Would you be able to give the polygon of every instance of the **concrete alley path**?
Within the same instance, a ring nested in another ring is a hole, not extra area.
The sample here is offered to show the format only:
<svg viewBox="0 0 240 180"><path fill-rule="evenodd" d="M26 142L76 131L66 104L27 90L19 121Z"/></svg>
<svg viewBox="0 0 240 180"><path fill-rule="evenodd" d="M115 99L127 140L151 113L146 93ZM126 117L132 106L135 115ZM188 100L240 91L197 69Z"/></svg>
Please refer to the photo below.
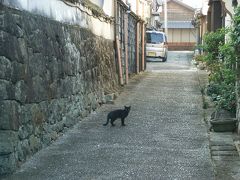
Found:
<svg viewBox="0 0 240 180"><path fill-rule="evenodd" d="M188 52L169 52L168 62L147 63L147 72L133 78L129 84L124 89L113 105L105 105L80 122L50 146L42 150L22 166L15 174L5 179L9 180L48 180L110 179L145 179L168 180L210 180L214 179L213 167L212 167L207 136L207 130L203 121L202 102L197 72L191 65L192 54ZM126 119L126 127L120 127L120 120L116 120L115 127L105 126L101 126L106 120L107 113L112 110L118 108L123 108L124 104L133 106L129 115Z"/></svg>

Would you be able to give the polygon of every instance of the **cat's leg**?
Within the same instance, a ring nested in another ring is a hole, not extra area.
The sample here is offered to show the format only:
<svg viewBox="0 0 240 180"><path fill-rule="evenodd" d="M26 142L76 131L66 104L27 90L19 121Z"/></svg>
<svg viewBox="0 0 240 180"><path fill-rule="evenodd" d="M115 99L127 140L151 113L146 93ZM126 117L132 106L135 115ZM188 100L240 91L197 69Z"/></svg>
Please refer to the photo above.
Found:
<svg viewBox="0 0 240 180"><path fill-rule="evenodd" d="M115 119L111 119L111 121L110 121L112 126L115 126L114 122L113 124L114 120Z"/></svg>
<svg viewBox="0 0 240 180"><path fill-rule="evenodd" d="M122 118L121 117L121 122L122 126L127 126L124 124L124 120L126 119Z"/></svg>

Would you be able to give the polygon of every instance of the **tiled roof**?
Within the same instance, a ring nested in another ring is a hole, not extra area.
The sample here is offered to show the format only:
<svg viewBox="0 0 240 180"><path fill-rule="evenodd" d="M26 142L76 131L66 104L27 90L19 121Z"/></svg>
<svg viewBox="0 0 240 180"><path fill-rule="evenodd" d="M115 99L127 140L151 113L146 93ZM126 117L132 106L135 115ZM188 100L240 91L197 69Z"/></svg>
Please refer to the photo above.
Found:
<svg viewBox="0 0 240 180"><path fill-rule="evenodd" d="M194 27L191 23L191 21L168 21L168 25L167 23L168 28L177 29L193 29ZM162 28L165 28L165 24L166 23L162 22Z"/></svg>

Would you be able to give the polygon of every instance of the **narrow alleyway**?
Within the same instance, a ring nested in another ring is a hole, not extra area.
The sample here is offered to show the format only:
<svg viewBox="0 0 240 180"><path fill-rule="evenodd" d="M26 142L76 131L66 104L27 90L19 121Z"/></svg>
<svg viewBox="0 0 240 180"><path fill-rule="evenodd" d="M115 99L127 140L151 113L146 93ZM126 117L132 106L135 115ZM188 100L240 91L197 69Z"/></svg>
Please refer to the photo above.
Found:
<svg viewBox="0 0 240 180"><path fill-rule="evenodd" d="M210 158L209 147L206 128L203 119L202 102L197 73L190 63L192 54L185 52L169 52L168 62L147 63L147 72L133 78L129 84L120 95L113 105L105 105L75 126L50 146L42 150L22 166L20 170L10 177L5 178L11 180L45 180L50 179L54 180L91 179L149 179L172 180L209 180L214 179L213 174L213 170ZM112 110L117 108L121 108L125 105L131 105L132 109L126 120L126 127L121 127L118 119L115 127L101 126L106 120L107 113Z"/></svg>

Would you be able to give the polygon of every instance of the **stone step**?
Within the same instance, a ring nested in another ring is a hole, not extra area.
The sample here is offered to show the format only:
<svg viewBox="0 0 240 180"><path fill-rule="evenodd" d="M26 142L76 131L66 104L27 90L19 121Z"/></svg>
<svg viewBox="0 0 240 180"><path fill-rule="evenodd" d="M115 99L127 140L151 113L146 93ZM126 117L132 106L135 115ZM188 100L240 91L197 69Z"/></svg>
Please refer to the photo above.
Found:
<svg viewBox="0 0 240 180"><path fill-rule="evenodd" d="M211 151L237 151L236 146L232 145L226 145L228 146L225 145L223 146L212 146L210 147Z"/></svg>
<svg viewBox="0 0 240 180"><path fill-rule="evenodd" d="M237 151L223 151L213 150L211 153L212 156L234 156L238 157L239 155Z"/></svg>
<svg viewBox="0 0 240 180"><path fill-rule="evenodd" d="M235 141L234 144L235 142L235 146L238 152L238 153L240 157L240 141Z"/></svg>
<svg viewBox="0 0 240 180"><path fill-rule="evenodd" d="M239 156L212 156L213 161L231 161L236 162L240 161L240 160Z"/></svg>

